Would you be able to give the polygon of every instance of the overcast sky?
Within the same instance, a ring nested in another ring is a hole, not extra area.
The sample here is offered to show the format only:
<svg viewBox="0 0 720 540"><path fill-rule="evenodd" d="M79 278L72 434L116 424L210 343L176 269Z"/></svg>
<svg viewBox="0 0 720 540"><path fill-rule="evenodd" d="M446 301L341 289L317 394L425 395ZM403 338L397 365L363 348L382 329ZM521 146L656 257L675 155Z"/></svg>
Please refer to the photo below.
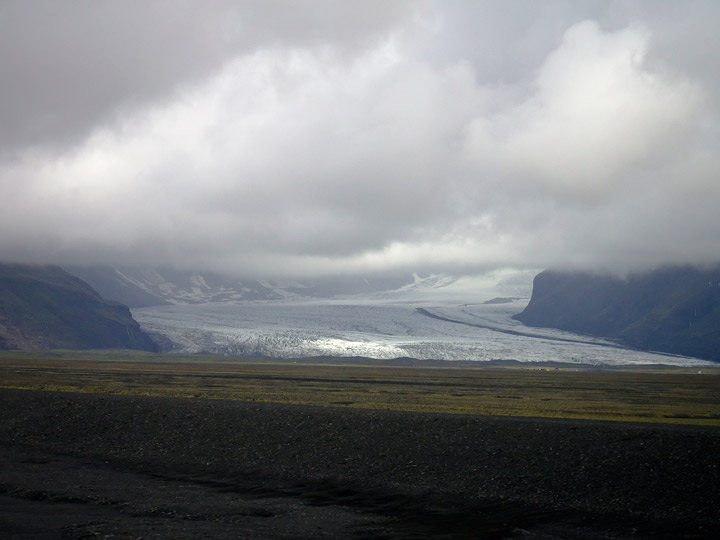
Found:
<svg viewBox="0 0 720 540"><path fill-rule="evenodd" d="M634 269L679 262L703 263L720 260L720 1L702 1L376 1L296 0L290 1L0 0L0 260L68 264L170 265L258 277L402 271L472 273L500 267L536 268L553 266Z"/></svg>

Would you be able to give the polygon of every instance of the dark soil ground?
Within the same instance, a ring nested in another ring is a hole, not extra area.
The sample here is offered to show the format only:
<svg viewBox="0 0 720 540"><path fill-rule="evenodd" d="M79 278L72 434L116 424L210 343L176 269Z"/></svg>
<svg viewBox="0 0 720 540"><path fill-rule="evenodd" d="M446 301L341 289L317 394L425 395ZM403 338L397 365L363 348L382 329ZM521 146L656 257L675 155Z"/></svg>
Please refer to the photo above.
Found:
<svg viewBox="0 0 720 540"><path fill-rule="evenodd" d="M576 539L720 538L720 428L710 427L380 411L216 400L61 393L2 389L0 393L0 539L144 538L282 539L325 538L465 538Z"/></svg>

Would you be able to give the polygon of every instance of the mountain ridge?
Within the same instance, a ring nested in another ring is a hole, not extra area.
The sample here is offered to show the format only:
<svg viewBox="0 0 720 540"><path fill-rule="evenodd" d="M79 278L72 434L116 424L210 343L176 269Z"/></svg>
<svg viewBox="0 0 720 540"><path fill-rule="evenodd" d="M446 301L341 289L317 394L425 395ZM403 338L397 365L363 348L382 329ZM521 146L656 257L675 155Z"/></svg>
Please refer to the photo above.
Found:
<svg viewBox="0 0 720 540"><path fill-rule="evenodd" d="M531 299L524 311L512 317L529 326L546 327L615 340L623 345L642 350L656 351L693 357L720 362L720 265L709 268L697 268L690 266L670 266L630 275L625 278L581 272L569 272L547 270L535 276Z"/></svg>
<svg viewBox="0 0 720 540"><path fill-rule="evenodd" d="M345 277L324 278L315 280L290 280L284 281L253 279L232 279L210 272L184 271L166 267L156 268L121 268L103 265L90 266L64 266L65 270L87 282L105 298L117 301L134 308L176 304L192 304L235 301L281 300L291 298L328 298L339 295L371 293L398 288L413 280L406 278L385 278Z"/></svg>
<svg viewBox="0 0 720 540"><path fill-rule="evenodd" d="M116 348L157 351L157 346L133 318L128 307L120 303L105 300L87 283L57 266L37 266L33 265L0 263L0 349L28 349L32 350Z"/></svg>

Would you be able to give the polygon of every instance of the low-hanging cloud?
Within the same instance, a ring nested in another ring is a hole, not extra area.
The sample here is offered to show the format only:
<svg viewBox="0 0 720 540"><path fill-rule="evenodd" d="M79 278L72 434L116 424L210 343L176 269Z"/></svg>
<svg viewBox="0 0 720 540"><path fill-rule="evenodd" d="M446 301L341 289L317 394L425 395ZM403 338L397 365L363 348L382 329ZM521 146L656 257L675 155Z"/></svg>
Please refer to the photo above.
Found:
<svg viewBox="0 0 720 540"><path fill-rule="evenodd" d="M719 258L720 224L714 207L720 198L716 81L695 76L696 66L683 72L680 54L664 62L655 45L664 20L623 17L616 11L543 11L550 33L531 32L532 42L544 45L507 69L508 79L498 80L498 65L483 65L483 57L462 54L473 35L454 36L447 24L458 17L439 4L376 6L362 21L338 8L306 14L303 30L262 3L245 9L260 28L182 69L170 61L170 74L151 84L141 75L135 99L130 90L103 97L102 114L90 106L56 135L2 134L12 142L0 156L0 255L5 259L45 262L169 265L253 275L302 275L410 270L468 272L504 266L573 266L629 269L675 262L706 262ZM219 1L203 19L215 21L230 8ZM445 43L443 55L427 53L426 39ZM73 88L79 92L92 81L82 77ZM18 123L24 102L15 95ZM337 20L344 21L344 34L334 31ZM116 7L126 15L144 10ZM487 16L501 7L485 4ZM510 46L495 35L496 47ZM694 46L687 35L689 58ZM177 16L187 24L188 11Z"/></svg>

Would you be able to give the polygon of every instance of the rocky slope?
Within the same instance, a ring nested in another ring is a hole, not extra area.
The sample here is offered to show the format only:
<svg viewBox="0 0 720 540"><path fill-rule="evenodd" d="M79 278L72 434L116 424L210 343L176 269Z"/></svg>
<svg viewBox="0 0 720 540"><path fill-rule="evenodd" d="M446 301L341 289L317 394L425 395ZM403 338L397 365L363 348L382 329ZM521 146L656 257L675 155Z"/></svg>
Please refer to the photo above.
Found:
<svg viewBox="0 0 720 540"><path fill-rule="evenodd" d="M720 266L712 268L701 269L690 267L665 267L646 273L631 275L624 279L618 277L577 272L544 271L535 277L531 300L526 309L513 317L527 325L556 328L573 332L614 339L630 347L696 357L720 362Z"/></svg>
<svg viewBox="0 0 720 540"><path fill-rule="evenodd" d="M0 349L73 349L118 348L154 351L157 346L132 317L127 306L118 303L105 300L85 282L67 273L59 267L12 264L0 264Z"/></svg>

